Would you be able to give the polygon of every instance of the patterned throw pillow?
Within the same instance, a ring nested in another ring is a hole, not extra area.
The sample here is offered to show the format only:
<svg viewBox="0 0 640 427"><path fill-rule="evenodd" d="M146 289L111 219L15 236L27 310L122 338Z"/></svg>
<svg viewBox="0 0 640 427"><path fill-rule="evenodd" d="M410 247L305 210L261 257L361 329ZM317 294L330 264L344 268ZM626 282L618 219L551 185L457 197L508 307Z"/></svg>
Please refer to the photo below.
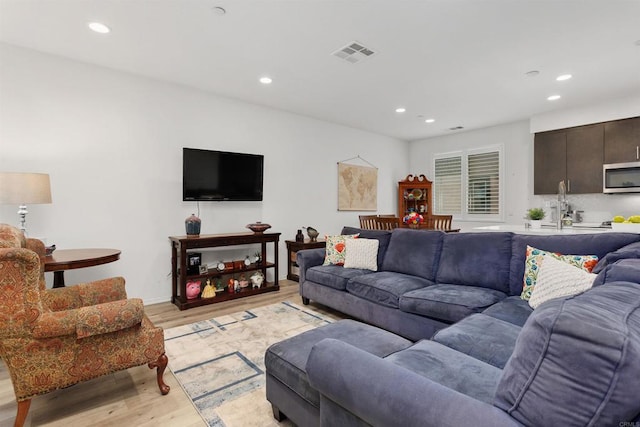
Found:
<svg viewBox="0 0 640 427"><path fill-rule="evenodd" d="M596 274L589 273L568 263L558 260L552 257L544 257L539 269L536 285L531 294L529 301L529 305L535 309L541 304L552 299L572 296L584 292L592 287Z"/></svg>
<svg viewBox="0 0 640 427"><path fill-rule="evenodd" d="M355 234L353 235L345 235L325 236L326 244L326 251L324 260L323 265L343 265L345 260L346 250L345 240L349 239L353 239L357 238L360 234Z"/></svg>
<svg viewBox="0 0 640 427"><path fill-rule="evenodd" d="M569 264L582 269L590 273L597 263L599 258L595 255L565 255L557 253L548 252L527 245L525 265L525 271L523 281L523 290L521 296L522 299L529 300L536 284L539 268L544 256L550 256L558 260L563 261Z"/></svg>
<svg viewBox="0 0 640 427"><path fill-rule="evenodd" d="M344 268L356 268L377 271L377 258L379 245L379 241L376 239L371 239L360 238L356 239L347 239L345 242L345 252L346 252L344 264Z"/></svg>

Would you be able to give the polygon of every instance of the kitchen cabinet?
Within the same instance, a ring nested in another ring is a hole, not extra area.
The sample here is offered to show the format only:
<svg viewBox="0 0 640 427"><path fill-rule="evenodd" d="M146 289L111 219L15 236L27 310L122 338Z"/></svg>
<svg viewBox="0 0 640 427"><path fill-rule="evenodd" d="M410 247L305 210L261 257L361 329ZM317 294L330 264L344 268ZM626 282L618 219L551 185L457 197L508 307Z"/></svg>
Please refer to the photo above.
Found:
<svg viewBox="0 0 640 427"><path fill-rule="evenodd" d="M604 133L604 164L617 163L622 163L640 161L640 117L636 117L627 119L614 121L605 123Z"/></svg>
<svg viewBox="0 0 640 427"><path fill-rule="evenodd" d="M559 182L565 180L567 194L602 193L602 170L604 151L604 124L600 123L593 125L581 126L573 128L539 133L535 134L534 147L534 194L557 194Z"/></svg>

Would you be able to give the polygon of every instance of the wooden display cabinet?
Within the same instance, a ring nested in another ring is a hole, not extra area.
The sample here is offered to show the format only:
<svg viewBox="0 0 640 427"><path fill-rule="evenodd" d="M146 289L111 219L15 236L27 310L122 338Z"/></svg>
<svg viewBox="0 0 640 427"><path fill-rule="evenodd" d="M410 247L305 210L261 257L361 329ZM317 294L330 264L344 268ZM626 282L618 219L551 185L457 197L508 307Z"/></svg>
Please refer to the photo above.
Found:
<svg viewBox="0 0 640 427"><path fill-rule="evenodd" d="M280 233L249 233L190 236L169 236L172 246L172 302L181 310L230 300L273 291L279 291L278 276L278 245ZM225 270L219 271L215 269L200 273L189 273L187 265L188 253L204 248L227 247L236 245L261 244L261 261L247 265L242 261L225 265ZM216 281L223 280L223 284L230 278L237 278L243 273L248 280L250 275L257 271L261 271L265 279L260 288L253 289L251 284L239 292L231 293L227 291L217 293L214 298L202 298L201 295L193 299L186 299L186 285L188 281L199 280L201 284L201 293L207 280ZM273 262L267 261L267 243L273 243ZM268 283L266 279L268 270L274 270L274 281Z"/></svg>
<svg viewBox="0 0 640 427"><path fill-rule="evenodd" d="M398 182L398 215L401 219L408 214L412 212L417 212L425 218L425 225L426 219L432 215L432 182L427 179L423 174L417 176L408 175L405 180Z"/></svg>

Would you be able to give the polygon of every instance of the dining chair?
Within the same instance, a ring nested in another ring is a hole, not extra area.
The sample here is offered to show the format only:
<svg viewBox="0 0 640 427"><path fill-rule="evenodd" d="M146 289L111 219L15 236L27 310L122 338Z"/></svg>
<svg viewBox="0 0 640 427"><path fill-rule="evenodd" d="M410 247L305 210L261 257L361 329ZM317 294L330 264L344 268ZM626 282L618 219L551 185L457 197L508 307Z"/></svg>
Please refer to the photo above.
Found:
<svg viewBox="0 0 640 427"><path fill-rule="evenodd" d="M363 229L371 230L375 229L375 220L379 217L376 215L359 215L360 228Z"/></svg>
<svg viewBox="0 0 640 427"><path fill-rule="evenodd" d="M393 216L395 217L379 217L375 219L375 230L392 230L396 228L400 227L400 218Z"/></svg>

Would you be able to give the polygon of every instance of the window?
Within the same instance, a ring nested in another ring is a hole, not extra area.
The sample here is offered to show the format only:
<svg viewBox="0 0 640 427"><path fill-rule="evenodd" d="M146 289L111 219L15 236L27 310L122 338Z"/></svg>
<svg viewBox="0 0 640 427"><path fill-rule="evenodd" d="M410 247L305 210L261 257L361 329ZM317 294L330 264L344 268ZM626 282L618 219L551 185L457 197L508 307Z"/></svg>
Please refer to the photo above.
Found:
<svg viewBox="0 0 640 427"><path fill-rule="evenodd" d="M481 149L468 150L434 155L434 214L441 214L456 215L459 219L476 220L502 220L502 161L502 147L490 147Z"/></svg>

